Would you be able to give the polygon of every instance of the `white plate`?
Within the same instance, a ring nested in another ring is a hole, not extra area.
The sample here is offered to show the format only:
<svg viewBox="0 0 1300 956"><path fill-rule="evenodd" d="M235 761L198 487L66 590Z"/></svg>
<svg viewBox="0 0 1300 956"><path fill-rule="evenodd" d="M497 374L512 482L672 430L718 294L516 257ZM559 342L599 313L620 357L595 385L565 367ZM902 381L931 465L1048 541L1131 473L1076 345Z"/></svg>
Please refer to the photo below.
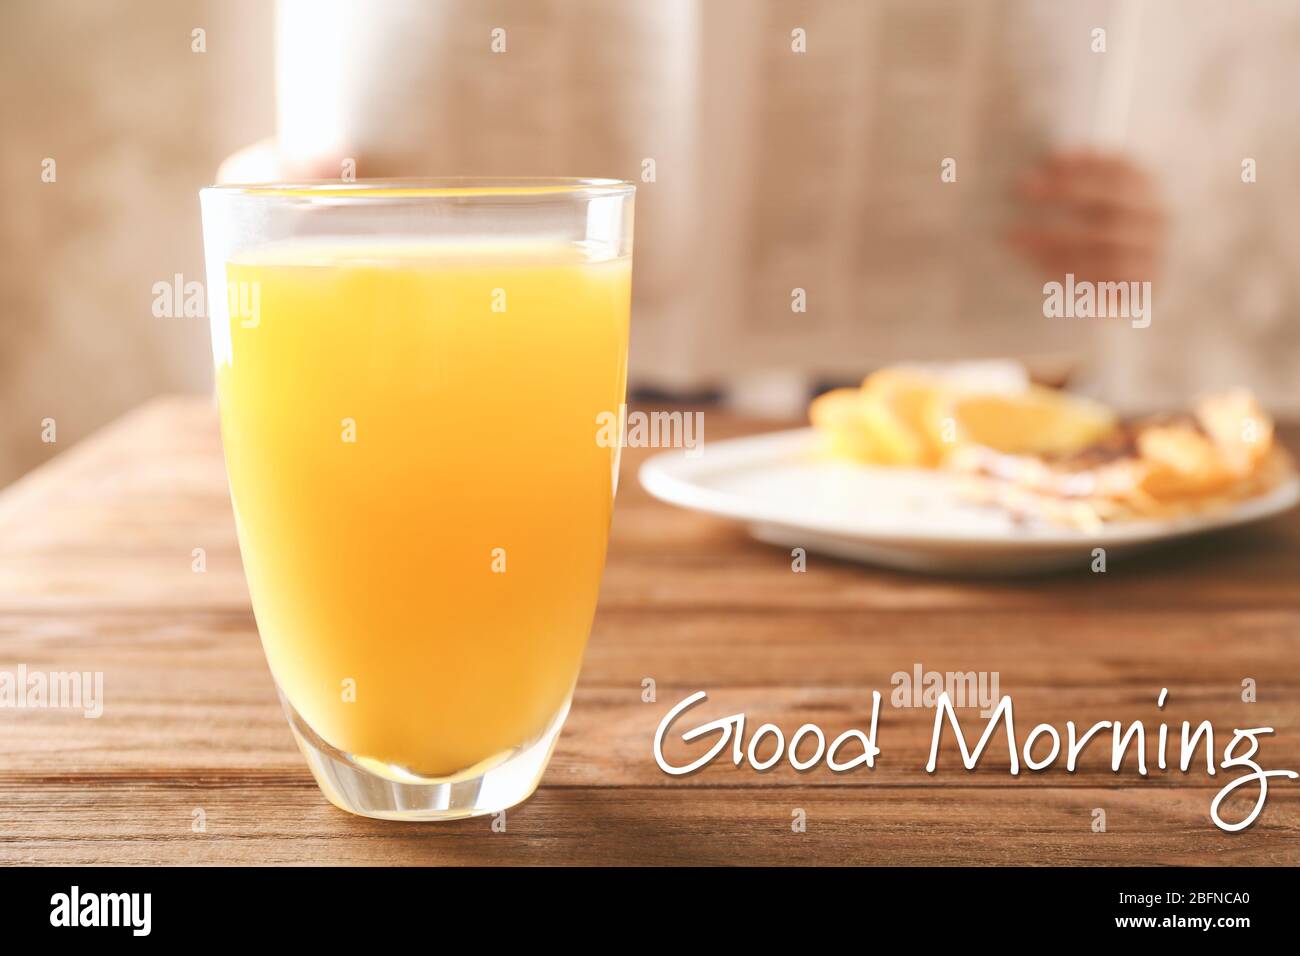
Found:
<svg viewBox="0 0 1300 956"><path fill-rule="evenodd" d="M1294 476L1271 492L1211 514L1165 521L1132 522L1107 527L1095 533L1015 521L1004 511L963 502L954 491L955 478L935 471L867 466L816 457L817 438L810 428L705 444L697 455L679 449L655 455L644 463L638 477L649 494L672 504L745 522L754 536L768 543L893 567L934 572L1020 573L1072 566L1090 567L1093 548L1105 548L1108 556L1192 535L1256 521L1285 511L1300 501L1300 480Z"/></svg>

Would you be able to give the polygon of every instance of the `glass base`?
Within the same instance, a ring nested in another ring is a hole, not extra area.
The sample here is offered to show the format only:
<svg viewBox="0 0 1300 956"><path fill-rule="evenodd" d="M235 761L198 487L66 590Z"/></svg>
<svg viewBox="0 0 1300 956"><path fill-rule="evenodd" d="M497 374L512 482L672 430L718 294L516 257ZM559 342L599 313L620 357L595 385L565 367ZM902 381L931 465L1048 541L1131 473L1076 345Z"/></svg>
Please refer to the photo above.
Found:
<svg viewBox="0 0 1300 956"><path fill-rule="evenodd" d="M310 728L281 692L280 699L299 747L320 789L332 804L350 813L378 819L412 821L451 820L495 813L523 802L534 792L545 770L569 709L569 699L537 739L449 778L422 778L397 767L382 766L336 749L324 741Z"/></svg>

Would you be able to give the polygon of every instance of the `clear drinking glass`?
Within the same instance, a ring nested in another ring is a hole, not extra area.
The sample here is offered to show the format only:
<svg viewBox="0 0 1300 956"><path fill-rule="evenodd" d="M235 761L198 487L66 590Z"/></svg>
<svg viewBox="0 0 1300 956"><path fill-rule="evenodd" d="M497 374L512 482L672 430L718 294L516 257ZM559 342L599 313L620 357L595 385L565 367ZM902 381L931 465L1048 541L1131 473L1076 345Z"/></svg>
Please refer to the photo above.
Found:
<svg viewBox="0 0 1300 956"><path fill-rule="evenodd" d="M619 448L602 427L624 402L630 296L634 186L616 180L398 181L208 188L201 192L214 358L224 447L241 551L261 639L291 727L321 789L334 804L355 814L392 819L446 819L493 812L525 800L540 780L565 719L595 609L615 491Z"/></svg>

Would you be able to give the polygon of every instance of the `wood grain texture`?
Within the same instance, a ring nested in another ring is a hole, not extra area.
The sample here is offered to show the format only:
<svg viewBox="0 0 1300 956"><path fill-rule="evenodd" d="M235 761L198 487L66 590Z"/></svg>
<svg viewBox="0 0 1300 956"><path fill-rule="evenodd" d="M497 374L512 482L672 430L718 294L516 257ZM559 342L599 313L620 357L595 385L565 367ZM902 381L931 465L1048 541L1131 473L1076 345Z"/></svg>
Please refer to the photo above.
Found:
<svg viewBox="0 0 1300 956"><path fill-rule="evenodd" d="M260 649L241 570L212 406L205 400L164 399L144 407L0 493L0 669L103 671L105 708L99 720L72 711L0 709L0 863L537 864L785 863L872 864L1075 863L1300 864L1300 785L1278 781L1257 824L1233 835L1211 826L1209 801L1232 775L1159 771L1148 739L1151 774L1110 770L1108 745L1086 751L1078 770L1009 775L1001 739L976 771L964 771L949 737L934 775L924 773L934 712L889 706L890 675L913 669L999 672L1001 692L1013 694L1020 737L1035 724L1100 721L1212 721L1220 752L1234 727L1274 726L1260 750L1265 767L1300 769L1300 518L1297 514L1139 558L1030 580L983 581L911 576L811 557L807 573L793 574L786 553L752 542L735 526L658 504L636 486L641 451L627 453L601 603L571 717L541 788L496 834L485 819L433 825L379 823L348 816L325 803L294 747ZM710 692L690 722L744 711L751 729L770 721L788 733L809 720L831 734L869 724L871 690L884 692L878 767L834 775L822 765L800 774L784 762L765 774L723 763L674 779L655 766L650 742L670 705L698 689ZM709 413L710 439L763 427ZM1241 702L1241 680L1258 681L1258 703ZM1090 830L1096 808L1107 811L1107 833ZM807 813L807 832L790 830L796 808ZM968 732L983 725L975 710L961 711ZM206 572L191 571L195 547L206 553ZM642 702L644 679L655 680L656 701ZM1162 686L1171 693L1163 712L1154 703ZM196 810L203 810L205 831L191 829Z"/></svg>

